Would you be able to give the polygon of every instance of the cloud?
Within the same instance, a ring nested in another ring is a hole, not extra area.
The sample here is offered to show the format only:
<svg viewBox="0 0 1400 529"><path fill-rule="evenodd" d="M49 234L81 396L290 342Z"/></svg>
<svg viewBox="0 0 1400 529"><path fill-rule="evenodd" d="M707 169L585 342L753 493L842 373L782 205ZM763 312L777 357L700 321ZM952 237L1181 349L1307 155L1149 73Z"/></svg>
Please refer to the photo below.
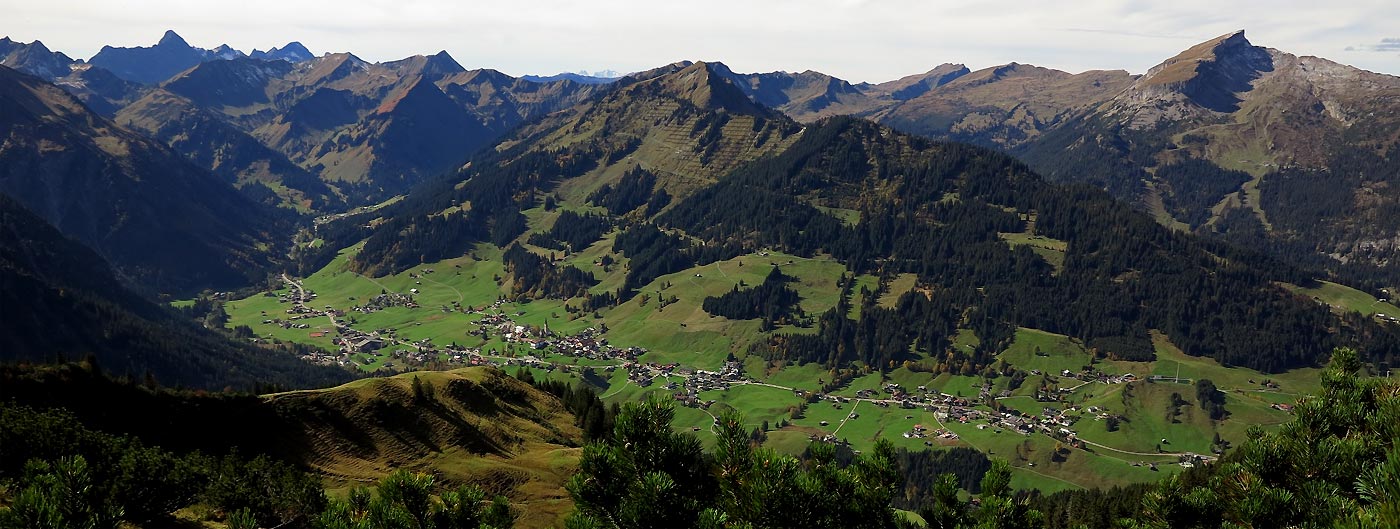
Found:
<svg viewBox="0 0 1400 529"><path fill-rule="evenodd" d="M1392 37L1380 39L1378 44L1354 46L1345 47L1345 51L1358 51L1381 52L1400 52L1400 38Z"/></svg>

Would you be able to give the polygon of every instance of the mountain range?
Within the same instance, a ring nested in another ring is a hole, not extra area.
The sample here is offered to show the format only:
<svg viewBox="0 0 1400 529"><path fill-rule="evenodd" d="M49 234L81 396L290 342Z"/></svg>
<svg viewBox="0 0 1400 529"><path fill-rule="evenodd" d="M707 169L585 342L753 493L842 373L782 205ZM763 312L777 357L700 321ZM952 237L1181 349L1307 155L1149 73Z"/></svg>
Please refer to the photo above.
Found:
<svg viewBox="0 0 1400 529"><path fill-rule="evenodd" d="M884 84L853 84L818 72L739 74L718 63L678 63L603 84L517 79L492 70L466 70L445 52L373 64L345 52L313 58L299 43L252 55L192 47L171 31L150 48L105 48L84 65L35 43L0 42L4 62L54 81L93 108L114 109L110 125L67 96L33 81L11 82L11 93L45 104L21 104L36 125L47 116L81 115L85 127L21 129L31 140L45 134L87 138L106 167L132 166L128 158L156 164L136 167L137 183L168 174L183 185L212 179L192 176L191 165L224 183L175 201L190 211L164 213L192 218L223 210L196 226L222 234L162 238L187 249L213 244L208 256L191 260L203 274L180 286L163 277L186 277L178 267L144 262L128 230L85 207L81 216L52 187L72 175L5 179L7 191L67 232L95 247L140 283L177 287L237 283L236 270L263 270L279 258L265 243L283 233L270 209L231 205L248 200L305 212L330 212L399 194L438 174L454 174L480 148L497 145L463 174L473 174L485 164L534 164L567 151L567 171L597 176L562 180L554 196L576 200L620 186L638 170L651 174L659 201L650 216L669 208L749 162L786 150L802 124L834 115L857 115L921 136L974 143L1017 154L1051 181L1090 183L1139 205L1168 227L1213 236L1372 288L1394 283L1397 232L1393 186L1396 135L1389 108L1400 88L1396 78L1253 46L1240 31L1201 43L1138 76L1121 71L1070 73L1016 63L974 71L953 63ZM498 202L499 186L526 191L481 175L449 192L416 192L390 212L425 206L424 212L470 202L469 218L486 226L512 224L513 207ZM379 230L355 263L367 272L401 270L403 254L375 254L397 230ZM127 224L157 225L130 212L152 209L123 206ZM417 258L456 251L420 247ZM20 151L11 146L8 167L20 167ZM26 153L46 152L37 138ZM89 180L61 187L93 189ZM1310 140L1318 137L1340 138L1335 145ZM242 189L243 198L231 198L226 189ZM161 142L161 149L127 130ZM411 220L389 216L391 227ZM64 146L74 139L44 140Z"/></svg>
<svg viewBox="0 0 1400 529"><path fill-rule="evenodd" d="M1255 46L1238 31L1198 44L1140 75L1122 71L1067 72L1015 63L974 70L952 62L884 84L853 83L818 72L736 73L722 63L682 61L619 77L520 77L462 66L446 52L375 63L345 52L315 56L296 42L264 52L195 48L170 31L154 47L106 49L81 62L36 43L0 42L0 360L39 363L87 357L84 367L0 366L1 396L32 407L67 407L81 422L179 451L240 449L295 463L340 488L406 467L453 485L475 483L524 503L532 527L554 524L572 507L565 480L584 487L602 449L576 447L611 430L608 405L657 398L678 406L649 412L656 429L701 449L705 439L799 455L813 438L872 453L899 446L904 470L946 445L1005 457L1020 489L1134 485L1177 474L1289 419L1291 401L1317 387L1318 367L1343 347L1381 371L1400 361L1400 310L1388 299L1400 283L1398 78ZM931 495L974 489L975 474L932 490L931 467L903 492L910 509ZM269 391L263 396L162 393L160 385ZM971 475L987 457L957 462Z"/></svg>
<svg viewBox="0 0 1400 529"><path fill-rule="evenodd" d="M1240 31L1198 44L1141 75L1120 71L1067 72L1015 63L972 71L959 64L944 64L924 73L880 84L852 83L817 72L741 74L718 68L753 100L804 122L832 115L862 116L906 132L993 147L1019 156L1053 181L1086 181L1136 203L1169 225L1284 255L1307 254L1310 264L1347 274L1354 282L1394 281L1397 225L1387 220L1398 199L1384 182L1394 168L1396 77L1252 45ZM299 43L252 55L194 48L171 32L149 48L106 48L85 65L41 45L0 41L2 63L56 82L96 110L162 140L265 201L315 212L387 197L465 161L471 153L523 122L570 106L607 87L614 79L567 74L514 78L489 70L467 71L444 53L374 65L344 53L315 58ZM122 57L135 57L158 73L135 75ZM176 140L178 130L209 130ZM222 163L206 153L218 151L233 163ZM1338 173L1331 168L1349 164L1357 170ZM1301 200L1320 191L1326 200ZM1337 145L1310 139L1335 137Z"/></svg>
<svg viewBox="0 0 1400 529"><path fill-rule="evenodd" d="M428 182L396 209L423 202L441 208L463 193L483 193L464 215L485 227L519 222L491 183L441 190L486 163L558 165L560 171L588 171L596 178L566 179L551 194L576 200L620 186L641 170L652 176L657 200L647 218L744 165L787 148L802 125L836 115L860 116L919 136L972 143L1015 154L1052 182L1092 184L1147 211L1167 227L1213 237L1372 290L1400 281L1397 222L1395 105L1400 79L1251 45L1240 31L1201 43L1138 76L1119 70L1071 73L1016 63L977 70L951 63L884 84L852 83L818 72L739 74L720 63L678 63L601 83L518 79L489 69L467 70L445 52L374 64L344 52L314 57L299 43L252 54L192 47L172 31L152 48L105 48L85 64L35 43L0 40L3 64L37 76L6 73L15 119L6 125L24 142L8 144L5 190L68 234L93 246L136 283L158 291L248 283L281 260L296 215L333 213L390 198ZM355 262L364 272L401 270L403 254L376 256L374 250L398 232L380 230ZM83 160L55 165L45 146L87 142ZM191 265L155 261L161 243L180 247ZM77 209L58 189L84 197L103 196L104 203ZM459 248L422 248L417 257L449 254ZM110 187L113 171L138 185ZM169 218L206 219L173 229ZM14 172L30 165L50 172ZM151 204L156 195L176 207ZM107 168L74 173L74 166Z"/></svg>

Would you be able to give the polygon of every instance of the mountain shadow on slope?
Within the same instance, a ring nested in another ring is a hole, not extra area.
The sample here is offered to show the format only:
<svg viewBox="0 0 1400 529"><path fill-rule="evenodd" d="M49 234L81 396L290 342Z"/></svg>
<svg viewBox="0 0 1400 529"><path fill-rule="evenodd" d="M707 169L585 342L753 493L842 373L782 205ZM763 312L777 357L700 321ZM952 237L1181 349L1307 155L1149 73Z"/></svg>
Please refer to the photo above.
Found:
<svg viewBox="0 0 1400 529"><path fill-rule="evenodd" d="M345 381L351 376L343 369L307 364L286 348L266 348L238 342L203 328L125 288L98 254L65 236L7 196L0 194L0 307L5 325L0 325L0 361L50 362L91 357L110 372L133 377L151 376L167 385L216 390L227 387L248 389L264 383L288 387L316 387Z"/></svg>

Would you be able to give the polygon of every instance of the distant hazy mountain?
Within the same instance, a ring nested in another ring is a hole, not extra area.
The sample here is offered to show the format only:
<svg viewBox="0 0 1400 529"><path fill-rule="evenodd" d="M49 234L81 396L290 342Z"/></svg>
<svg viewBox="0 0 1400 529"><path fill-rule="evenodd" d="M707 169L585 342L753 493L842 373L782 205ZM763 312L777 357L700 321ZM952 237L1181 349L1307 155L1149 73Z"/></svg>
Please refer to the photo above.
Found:
<svg viewBox="0 0 1400 529"><path fill-rule="evenodd" d="M63 53L51 51L38 40L28 44L16 42L6 37L0 39L0 64L57 84L77 97L95 111L110 118L120 108L138 99L148 89L143 85L122 79L105 69L71 59Z"/></svg>
<svg viewBox="0 0 1400 529"><path fill-rule="evenodd" d="M616 81L618 76L606 76L590 75L585 72L573 73L566 72L548 76L526 75L520 78L532 82L545 83L566 80L584 84L608 84Z"/></svg>
<svg viewBox="0 0 1400 529"><path fill-rule="evenodd" d="M87 62L111 71L122 79L147 84L154 84L165 80L180 72L206 61L224 58L213 51L190 46L186 41L173 31L166 31L158 43L150 47L119 48L110 46L105 46Z"/></svg>
<svg viewBox="0 0 1400 529"><path fill-rule="evenodd" d="M16 69L47 80L51 80L67 75L74 60L62 53L49 50L43 43L37 40L27 44L14 41L7 37L2 37L0 41L0 65Z"/></svg>
<svg viewBox="0 0 1400 529"><path fill-rule="evenodd" d="M228 60L249 56L241 51L233 48L226 44L223 44L218 47L209 51L213 58Z"/></svg>
<svg viewBox="0 0 1400 529"><path fill-rule="evenodd" d="M267 209L243 197L226 182L194 166L162 145L121 128L92 112L71 95L44 80L0 66L0 137L7 138L0 146L0 188L68 235L90 245L136 282L161 292L186 292L193 288L230 288L263 278L263 269L279 254L281 224Z"/></svg>
<svg viewBox="0 0 1400 529"><path fill-rule="evenodd" d="M254 49L248 56L255 59L274 60L282 60L290 62L299 62L313 58L315 57L306 47L299 42L293 41L280 48L274 47L265 52Z"/></svg>
<svg viewBox="0 0 1400 529"><path fill-rule="evenodd" d="M161 84L164 90L190 102L283 156L323 181L339 187L353 201L400 192L427 177L457 168L477 149L527 119L566 108L594 91L593 86L567 81L534 84L490 70L466 70L445 52L430 56L418 56L379 64L369 63L347 53L331 54L299 62L248 58L202 63ZM127 123L144 123L143 130L167 130L175 138L180 127L169 123L189 116L148 102L121 114ZM304 186L292 186L314 196L323 192ZM247 159L264 159L260 154Z"/></svg>

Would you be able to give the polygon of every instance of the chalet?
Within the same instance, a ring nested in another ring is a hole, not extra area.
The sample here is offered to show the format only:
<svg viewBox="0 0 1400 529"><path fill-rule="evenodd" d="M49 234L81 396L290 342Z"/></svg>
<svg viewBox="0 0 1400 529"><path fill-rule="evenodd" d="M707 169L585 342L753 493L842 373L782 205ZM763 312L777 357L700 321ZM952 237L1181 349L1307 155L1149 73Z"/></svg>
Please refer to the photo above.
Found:
<svg viewBox="0 0 1400 529"><path fill-rule="evenodd" d="M347 343L351 352L368 353L380 349L383 345L383 341L376 337L370 336L365 336Z"/></svg>

